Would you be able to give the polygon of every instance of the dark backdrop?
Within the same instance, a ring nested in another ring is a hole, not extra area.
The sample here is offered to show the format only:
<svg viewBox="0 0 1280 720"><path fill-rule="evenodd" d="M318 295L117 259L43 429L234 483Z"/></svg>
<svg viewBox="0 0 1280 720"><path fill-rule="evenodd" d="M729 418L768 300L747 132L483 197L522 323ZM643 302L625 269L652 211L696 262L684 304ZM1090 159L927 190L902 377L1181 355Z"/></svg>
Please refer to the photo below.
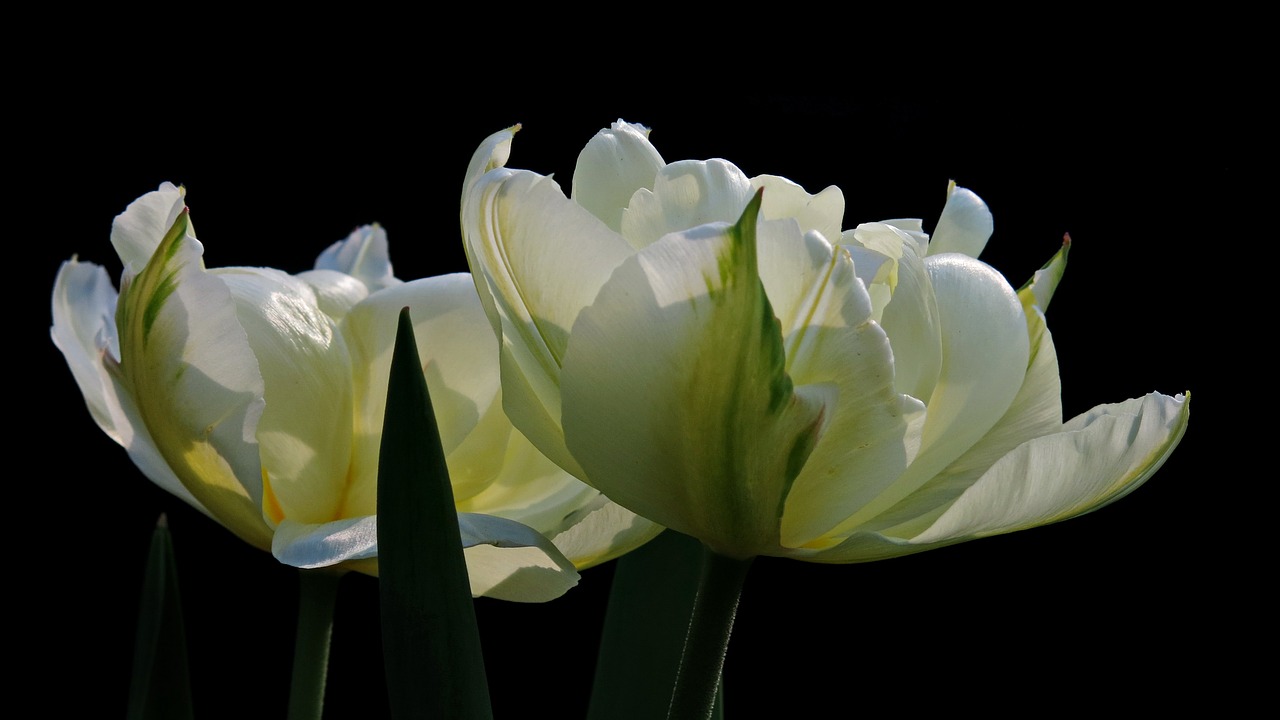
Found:
<svg viewBox="0 0 1280 720"><path fill-rule="evenodd" d="M1237 211L1224 205L1221 188L1237 167L1194 99L1174 89L1130 88L1114 93L1066 80L993 92L967 81L949 93L882 93L854 88L828 94L568 92L522 88L518 72L484 91L458 92L350 76L177 77L158 67L121 77L92 78L93 94L64 99L58 128L34 128L28 137L40 162L10 215L10 234L37 258L21 268L33 286L19 301L31 307L9 361L36 378L11 397L25 420L14 452L40 454L10 481L23 486L16 512L31 521L13 575L45 625L27 655L43 677L75 678L47 700L55 707L88 706L88 717L120 717L126 702L138 591L151 530L161 512L170 520L184 598L195 695L203 718L284 716L295 611L295 574L150 484L93 424L62 358L48 340L48 296L59 262L73 255L120 270L108 241L111 221L131 200L167 180L185 185L209 266L266 265L296 272L309 268L317 252L365 222L385 225L397 274L404 279L465 270L457 219L460 186L471 151L489 133L520 122L509 165L554 174L567 189L577 152L596 130L619 118L650 125L652 140L667 160L725 157L748 173L789 176L812 192L836 183L846 195L846 225L901 216L936 220L950 178L982 195L995 213L995 233L983 257L1018 286L1055 251L1065 231L1075 240L1068 272L1048 314L1059 353L1067 416L1154 390L1197 394L1190 431L1165 467L1145 487L1103 510L1065 523L870 565L826 566L760 558L748 579L724 675L731 717L809 717L834 707L840 716L863 716L873 706L908 715L948 707L1019 715L1018 706L1128 710L1219 693L1221 599L1249 593L1206 547L1206 519L1218 517L1227 479L1205 432L1224 421L1201 364L1211 332L1199 316L1216 271L1192 253L1210 227ZM496 717L582 717L612 566L586 571L578 588L544 606L477 600ZM375 580L355 575L345 578L338 603L329 686L329 718L385 718Z"/></svg>

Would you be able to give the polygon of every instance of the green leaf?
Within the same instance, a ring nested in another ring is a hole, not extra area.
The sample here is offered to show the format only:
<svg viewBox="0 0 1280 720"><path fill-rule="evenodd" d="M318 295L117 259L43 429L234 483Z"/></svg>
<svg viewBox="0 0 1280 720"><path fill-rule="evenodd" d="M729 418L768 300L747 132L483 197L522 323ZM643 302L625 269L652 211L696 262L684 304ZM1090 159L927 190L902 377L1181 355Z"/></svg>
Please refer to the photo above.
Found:
<svg viewBox="0 0 1280 720"><path fill-rule="evenodd" d="M131 720L185 720L193 717L185 635L172 543L166 520L162 514L153 533L141 595L127 718Z"/></svg>
<svg viewBox="0 0 1280 720"><path fill-rule="evenodd" d="M703 556L702 545L697 540L668 529L644 546L625 555L617 561L606 613L587 720L644 720L666 717L698 587ZM718 700L714 717L721 719L723 702Z"/></svg>
<svg viewBox="0 0 1280 720"><path fill-rule="evenodd" d="M378 535L382 633L389 702L394 718L428 718L487 719L492 717L485 670L451 485L408 310L401 309L391 368L378 471Z"/></svg>

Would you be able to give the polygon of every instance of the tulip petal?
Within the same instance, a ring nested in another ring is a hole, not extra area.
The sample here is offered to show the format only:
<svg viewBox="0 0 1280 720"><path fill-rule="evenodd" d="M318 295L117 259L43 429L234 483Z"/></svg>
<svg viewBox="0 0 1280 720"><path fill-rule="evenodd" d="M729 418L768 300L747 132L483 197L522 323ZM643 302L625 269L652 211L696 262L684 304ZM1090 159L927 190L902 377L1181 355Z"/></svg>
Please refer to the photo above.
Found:
<svg viewBox="0 0 1280 720"><path fill-rule="evenodd" d="M468 498L489 484L502 469L503 453L482 451L484 443L503 448L511 429L500 408L495 336L486 322L469 274L456 273L408 282L374 294L351 310L340 327L354 360L354 412L351 484L346 504L348 514L372 514L375 509L379 457L389 375L400 309L409 307L415 337L456 499ZM480 449L468 450L468 437L478 432Z"/></svg>
<svg viewBox="0 0 1280 720"><path fill-rule="evenodd" d="M577 584L579 575L574 566L545 536L517 522L485 514L459 513L458 517L472 595L521 602L543 602L555 599Z"/></svg>
<svg viewBox="0 0 1280 720"><path fill-rule="evenodd" d="M1061 386L1056 351L1042 312L1023 297L1032 351L1024 382L1013 402L998 423L972 447L931 480L877 519L873 526L897 537L909 537L923 531L961 494L1002 457L1027 440L1060 431L1062 426Z"/></svg>
<svg viewBox="0 0 1280 720"><path fill-rule="evenodd" d="M845 240L850 248L858 275L866 283L873 302L872 318L880 322L892 345L894 357L894 381L897 391L925 401L932 395L941 371L943 355L939 313L936 296L917 243L909 231L888 223L865 223L857 227ZM878 311L874 309L877 302L887 302Z"/></svg>
<svg viewBox="0 0 1280 720"><path fill-rule="evenodd" d="M367 286L370 293L403 282L395 277L389 256L387 233L379 224L361 226L353 231L346 239L335 243L321 253L315 264L316 270L334 270L356 278Z"/></svg>
<svg viewBox="0 0 1280 720"><path fill-rule="evenodd" d="M802 544L830 529L874 497L903 472L915 450L915 440L908 435L909 420L924 409L920 401L895 393L893 356L888 339L879 325L870 321L871 299L854 273L853 263L844 248L834 248L815 230L802 237L794 220L762 222L758 230L761 281L772 306L778 309L790 378L797 386L828 389L834 400L828 406L821 437L787 495L781 526L781 543L788 546Z"/></svg>
<svg viewBox="0 0 1280 720"><path fill-rule="evenodd" d="M106 358L114 363L119 352L114 321L117 294L103 268L91 263L81 263L73 259L63 263L55 279L52 307L53 323L51 334L54 343L63 354L95 423L111 438L127 450L130 457L145 476L162 488L204 513L209 513L182 484L161 456L141 419L131 398L123 391L116 377L107 371Z"/></svg>
<svg viewBox="0 0 1280 720"><path fill-rule="evenodd" d="M652 540L663 531L663 527L620 506L598 493L594 502L565 520L567 529L551 538L556 546L580 571L614 559Z"/></svg>
<svg viewBox="0 0 1280 720"><path fill-rule="evenodd" d="M755 192L748 178L735 166L723 160L714 159L706 161L681 161L664 166L655 179L653 189L643 188L636 191L622 217L622 235L636 249L644 248L665 235L713 222L735 223Z"/></svg>
<svg viewBox="0 0 1280 720"><path fill-rule="evenodd" d="M512 141L516 132L522 127L518 124L492 134L485 139L473 154L464 179L462 190L464 200L479 179L493 169L504 167L509 159Z"/></svg>
<svg viewBox="0 0 1280 720"><path fill-rule="evenodd" d="M111 369L137 403L138 412L162 456L186 488L225 526L247 541L264 549L270 546L270 532L263 519L261 471L255 432L263 407L263 381L225 282L202 271L202 245L190 234L185 210L157 247L151 261L123 288L116 312L121 358Z"/></svg>
<svg viewBox="0 0 1280 720"><path fill-rule="evenodd" d="M377 524L376 515L346 518L324 523L306 523L287 518L281 521L276 528L272 544L272 554L282 563L301 568L316 568L332 566L342 562L376 558L378 553Z"/></svg>
<svg viewBox="0 0 1280 720"><path fill-rule="evenodd" d="M117 294L102 266L73 259L62 264L55 279L52 301L53 324L51 328L51 339L63 354L94 420L105 433L118 443L127 446L116 426L122 422L118 399L103 365L103 354L117 355L115 331L113 320ZM131 430L126 426L122 431L127 433Z"/></svg>
<svg viewBox="0 0 1280 720"><path fill-rule="evenodd" d="M112 225L111 242L123 264L125 277L131 277L140 272L153 256L157 247L185 209L185 189L166 182L160 185L158 190L146 194L131 203L122 214L115 218ZM189 217L186 222L190 225Z"/></svg>
<svg viewBox="0 0 1280 720"><path fill-rule="evenodd" d="M317 305L320 311L335 321L339 321L357 304L366 298L371 293L367 285L359 279L338 271L321 269L301 272L295 277L306 283L315 295Z"/></svg>
<svg viewBox="0 0 1280 720"><path fill-rule="evenodd" d="M333 321L319 309L317 298L307 283L277 270L262 268L222 268L209 271L229 287L239 323L245 330L265 386L265 406L256 431L266 494L265 512L273 523L287 517L299 523L323 523L356 515L345 510L345 502L351 453L353 392L351 359L343 337L336 332Z"/></svg>
<svg viewBox="0 0 1280 720"><path fill-rule="evenodd" d="M945 542L1010 532L1064 520L1094 510L1119 499L1143 483L1161 466L1185 432L1189 416L1189 397L1181 395L1170 397L1154 392L1142 398L1097 407L1065 424L1063 432L1027 441L996 463L927 530L911 540L918 544Z"/></svg>
<svg viewBox="0 0 1280 720"><path fill-rule="evenodd" d="M621 232L622 216L634 193L641 188L652 189L657 173L665 164L660 154L648 140L649 128L619 120L609 128L599 131L587 144L579 155L573 176L570 196L581 206L604 223L615 232Z"/></svg>
<svg viewBox="0 0 1280 720"><path fill-rule="evenodd" d="M890 508L927 482L982 438L1008 410L1024 381L1030 353L1026 317L1017 295L1000 274L982 262L959 254L950 253L927 258L925 262L936 297L942 338L943 359L937 384L928 401L920 451L902 476L890 488L835 529L837 534L848 532Z"/></svg>
<svg viewBox="0 0 1280 720"><path fill-rule="evenodd" d="M601 503L600 493L573 477L536 450L524 436L508 425L500 443L476 447L501 460L500 471L491 476L478 492L457 502L458 510L496 515L517 521L551 537L563 531L575 515Z"/></svg>
<svg viewBox="0 0 1280 720"><path fill-rule="evenodd" d="M957 186L953 180L948 186L946 203L929 242L928 251L929 256L945 253L959 253L976 259L984 248L993 231L993 217L986 204L973 191Z"/></svg>
<svg viewBox="0 0 1280 720"><path fill-rule="evenodd" d="M845 206L843 193L837 186L829 186L815 195L811 195L798 184L786 178L770 175L761 175L750 180L750 188L755 189L765 188L761 211L763 220L793 218L800 224L801 232L816 231L831 244L839 241Z"/></svg>
<svg viewBox="0 0 1280 720"><path fill-rule="evenodd" d="M500 335L504 405L512 421L538 448L571 473L580 474L575 461L565 448L560 420L560 368L570 328L582 307L587 307L612 270L632 251L625 241L592 215L564 196L556 182L531 172L496 169L476 180L463 199L462 222L464 240L475 284L494 330Z"/></svg>
<svg viewBox="0 0 1280 720"><path fill-rule="evenodd" d="M472 595L526 602L544 602L560 596L577 583L579 576L575 568L546 537L516 522L486 515L459 513L458 519ZM377 558L377 516L363 516L319 524L300 523L285 519L277 528L272 548L274 556L283 563L302 568L328 567L339 563Z"/></svg>
<svg viewBox="0 0 1280 720"><path fill-rule="evenodd" d="M823 388L794 388L784 369L785 357L781 332L757 272L755 225L759 205L758 194L734 226L718 223L667 236L623 263L574 326L562 376L565 439L593 485L619 504L662 525L697 536L716 552L732 557L749 557L777 544L778 523L786 493L816 441L831 391Z"/></svg>
<svg viewBox="0 0 1280 720"><path fill-rule="evenodd" d="M789 548L785 548L781 556L804 561L828 564L848 564L893 558L920 552L934 546L916 546L903 539L886 535L878 532L859 530L834 542L829 539L824 542L812 543L808 546Z"/></svg>
<svg viewBox="0 0 1280 720"><path fill-rule="evenodd" d="M1064 235L1062 246L1032 277L1018 292L1024 306L1034 305L1039 308L1042 313L1046 311L1053 295L1064 274L1071 243L1069 235Z"/></svg>

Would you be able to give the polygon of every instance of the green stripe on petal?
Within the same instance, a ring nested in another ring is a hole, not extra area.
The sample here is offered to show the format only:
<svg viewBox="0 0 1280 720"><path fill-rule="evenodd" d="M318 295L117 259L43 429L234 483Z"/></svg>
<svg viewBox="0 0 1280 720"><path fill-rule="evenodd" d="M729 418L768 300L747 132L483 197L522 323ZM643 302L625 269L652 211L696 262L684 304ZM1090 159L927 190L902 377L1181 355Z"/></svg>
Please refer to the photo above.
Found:
<svg viewBox="0 0 1280 720"><path fill-rule="evenodd" d="M1019 297L1025 306L1033 305L1039 308L1041 312L1046 311L1050 301L1064 274L1071 243L1069 235L1064 235L1062 246L1041 268L1034 273L1032 278L1018 291Z"/></svg>
<svg viewBox="0 0 1280 720"><path fill-rule="evenodd" d="M823 392L794 388L785 371L785 354L780 328L757 272L756 223L760 199L757 193L736 225L716 223L665 237L623 263L575 325L562 376L565 438L591 483L621 505L660 524L698 537L723 555L749 557L776 546L782 502L816 442L825 412Z"/></svg>
<svg viewBox="0 0 1280 720"><path fill-rule="evenodd" d="M263 406L263 382L245 332L237 320L230 292L224 282L204 272L201 260L202 246L189 232L188 215L184 209L157 247L149 263L122 289L116 315L121 357L113 372L136 401L137 412L161 455L185 487L218 521L250 543L266 550L270 545L270 533L263 519L261 474L255 431Z"/></svg>
<svg viewBox="0 0 1280 720"><path fill-rule="evenodd" d="M112 223L111 242L124 267L126 277L137 275L149 262L161 240L185 211L185 189L166 182L160 185L159 189L144 195L133 202Z"/></svg>

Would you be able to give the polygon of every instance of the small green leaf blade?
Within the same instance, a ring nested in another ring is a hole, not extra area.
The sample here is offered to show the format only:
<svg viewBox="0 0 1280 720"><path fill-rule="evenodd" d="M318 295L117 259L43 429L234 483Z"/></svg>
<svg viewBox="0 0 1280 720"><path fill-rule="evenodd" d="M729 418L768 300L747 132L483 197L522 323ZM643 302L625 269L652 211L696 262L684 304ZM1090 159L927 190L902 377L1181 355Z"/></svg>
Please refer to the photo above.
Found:
<svg viewBox="0 0 1280 720"><path fill-rule="evenodd" d="M127 718L131 720L190 720L193 715L185 633L172 541L165 516L161 516L152 535L140 600Z"/></svg>

